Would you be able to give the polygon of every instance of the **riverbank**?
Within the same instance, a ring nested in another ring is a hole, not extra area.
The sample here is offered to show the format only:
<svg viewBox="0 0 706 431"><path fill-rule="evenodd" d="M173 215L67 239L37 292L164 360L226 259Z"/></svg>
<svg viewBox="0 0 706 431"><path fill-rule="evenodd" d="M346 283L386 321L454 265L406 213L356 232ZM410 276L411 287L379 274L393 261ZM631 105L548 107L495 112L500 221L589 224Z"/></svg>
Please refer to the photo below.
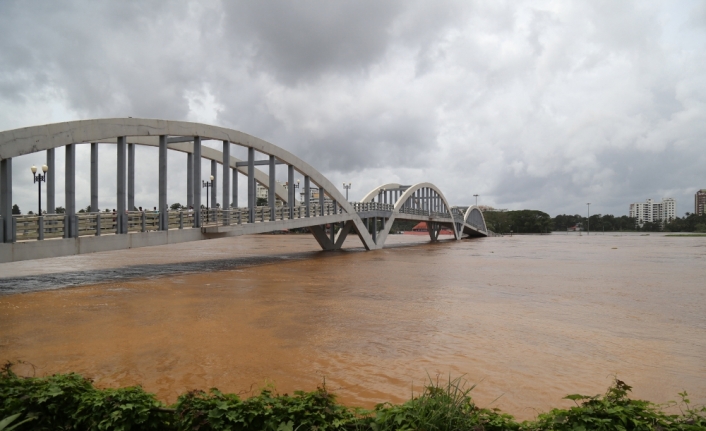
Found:
<svg viewBox="0 0 706 431"><path fill-rule="evenodd" d="M327 389L325 382L313 392L295 391L293 395L279 394L271 386L248 398L211 389L208 393L194 390L181 395L174 405L167 406L139 387L101 390L94 387L92 381L76 374L56 375L44 378L24 378L16 375L8 362L0 372L0 430L4 421L15 422L16 431L39 429L126 429L193 430L264 430L291 431L296 429L380 431L391 430L498 430L575 430L580 429L623 430L706 430L706 407L689 405L688 394L682 392L680 401L661 406L646 401L630 399L631 386L617 379L603 396L567 395L577 406L540 413L537 417L520 423L512 416L497 409L479 408L471 397L473 388L460 378L446 381L430 380L421 393L402 404L383 403L370 410L348 407L338 403L335 395ZM663 409L678 407L679 414L669 414Z"/></svg>

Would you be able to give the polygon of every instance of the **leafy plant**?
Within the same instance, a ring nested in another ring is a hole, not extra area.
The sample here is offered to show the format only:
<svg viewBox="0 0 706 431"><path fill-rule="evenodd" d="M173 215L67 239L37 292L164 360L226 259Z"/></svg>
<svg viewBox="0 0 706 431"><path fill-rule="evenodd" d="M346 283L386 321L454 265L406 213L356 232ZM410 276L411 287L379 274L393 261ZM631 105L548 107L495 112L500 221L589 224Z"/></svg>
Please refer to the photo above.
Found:
<svg viewBox="0 0 706 431"><path fill-rule="evenodd" d="M113 389L96 389L91 380L74 373L44 377L19 377L12 370L12 363L0 368L0 419L0 431L21 430L174 430L185 431L228 430L265 430L269 431L324 430L379 431L395 430L454 431L459 430L486 431L582 431L593 430L616 431L706 431L706 407L692 407L686 393L680 393L681 401L666 406L681 409L681 415L665 414L662 406L627 397L632 387L617 379L603 396L570 395L565 398L575 401L576 406L569 409L555 409L539 415L536 420L517 423L513 417L496 409L478 408L470 396L474 386L467 387L463 378L449 379L445 384L431 380L420 395L400 405L384 403L371 410L353 409L340 405L324 384L314 391L280 395L272 388L263 389L258 395L243 400L236 394L225 394L214 388L209 391L191 391L182 395L174 406L167 407L140 387Z"/></svg>
<svg viewBox="0 0 706 431"><path fill-rule="evenodd" d="M20 425L24 423L29 422L35 418L28 418L12 426L10 426L15 420L21 416L21 414L16 414L0 420L0 431L11 431L15 429Z"/></svg>

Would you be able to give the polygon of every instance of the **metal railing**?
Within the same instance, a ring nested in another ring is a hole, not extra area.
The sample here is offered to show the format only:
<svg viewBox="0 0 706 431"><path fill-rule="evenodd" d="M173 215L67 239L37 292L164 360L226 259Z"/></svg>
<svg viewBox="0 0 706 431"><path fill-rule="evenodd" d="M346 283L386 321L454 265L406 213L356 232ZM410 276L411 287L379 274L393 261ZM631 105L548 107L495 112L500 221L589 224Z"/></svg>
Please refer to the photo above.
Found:
<svg viewBox="0 0 706 431"><path fill-rule="evenodd" d="M71 222L65 214L23 215L13 215L13 241L39 240L77 236L97 236L117 233L121 217L115 212L103 212L99 213L77 213ZM225 226L246 224L251 221L248 207L225 209L217 208L201 209L201 226ZM253 223L263 223L271 221L307 218L307 206L299 205L292 208L285 206L277 206L273 212L269 206L258 206L253 209ZM129 211L124 214L127 233L160 231L160 215L158 211ZM167 229L193 228L194 223L194 210L170 210L167 214ZM463 214L455 208L450 212L437 212L417 208L401 207L399 213L445 219L452 219L459 223L463 222ZM343 213L343 208L332 202L326 202L323 207L316 203L309 204L308 217L326 216ZM355 212L378 211L394 211L394 204L371 202L350 202ZM66 235L67 220L73 231ZM469 223L479 230L485 231L484 227Z"/></svg>

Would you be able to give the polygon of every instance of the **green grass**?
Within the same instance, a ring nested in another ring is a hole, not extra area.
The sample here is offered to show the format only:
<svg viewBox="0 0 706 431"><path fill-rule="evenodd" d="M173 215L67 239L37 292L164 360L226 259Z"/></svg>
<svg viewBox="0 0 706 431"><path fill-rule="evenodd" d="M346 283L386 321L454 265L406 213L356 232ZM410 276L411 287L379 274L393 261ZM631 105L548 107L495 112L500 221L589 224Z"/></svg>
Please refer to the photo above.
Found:
<svg viewBox="0 0 706 431"><path fill-rule="evenodd" d="M593 430L616 431L689 431L706 430L706 407L691 407L686 393L680 393L681 401L668 406L679 406L681 414L671 415L664 412L664 406L628 398L631 387L617 379L603 396L568 395L577 405L568 409L555 409L538 415L535 420L519 422L512 416L495 409L479 408L470 396L474 386L469 386L461 377L442 382L431 380L422 393L402 404L383 403L370 410L352 408L339 404L324 384L314 391L279 395L271 387L252 397L245 399L213 389L207 392L197 390L181 395L173 406L166 406L140 387L113 389L96 389L92 381L74 373L41 377L23 378L12 372L12 364L7 363L0 371L0 426L17 426L16 430L171 430L175 431L200 430L264 430L279 431L312 430L389 431L417 430L422 431L584 431Z"/></svg>
<svg viewBox="0 0 706 431"><path fill-rule="evenodd" d="M664 236L668 237L706 237L706 233L690 233L686 234L668 234Z"/></svg>

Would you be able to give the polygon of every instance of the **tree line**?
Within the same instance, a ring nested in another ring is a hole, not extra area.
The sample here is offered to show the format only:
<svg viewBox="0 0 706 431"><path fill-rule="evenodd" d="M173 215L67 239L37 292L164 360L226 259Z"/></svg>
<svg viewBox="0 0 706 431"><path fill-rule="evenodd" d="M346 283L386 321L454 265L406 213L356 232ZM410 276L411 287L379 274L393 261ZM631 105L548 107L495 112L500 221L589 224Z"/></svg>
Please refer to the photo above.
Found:
<svg viewBox="0 0 706 431"><path fill-rule="evenodd" d="M565 231L569 228L579 225L585 230L613 232L617 231L668 232L706 232L706 215L699 215L687 212L684 217L678 217L666 223L659 222L645 222L641 227L636 225L636 219L626 216L616 216L609 214L595 214L588 217L577 215L560 214L552 218L547 213L536 210L520 210L518 211L487 211L483 213L488 229L498 233L547 233L553 231Z"/></svg>

